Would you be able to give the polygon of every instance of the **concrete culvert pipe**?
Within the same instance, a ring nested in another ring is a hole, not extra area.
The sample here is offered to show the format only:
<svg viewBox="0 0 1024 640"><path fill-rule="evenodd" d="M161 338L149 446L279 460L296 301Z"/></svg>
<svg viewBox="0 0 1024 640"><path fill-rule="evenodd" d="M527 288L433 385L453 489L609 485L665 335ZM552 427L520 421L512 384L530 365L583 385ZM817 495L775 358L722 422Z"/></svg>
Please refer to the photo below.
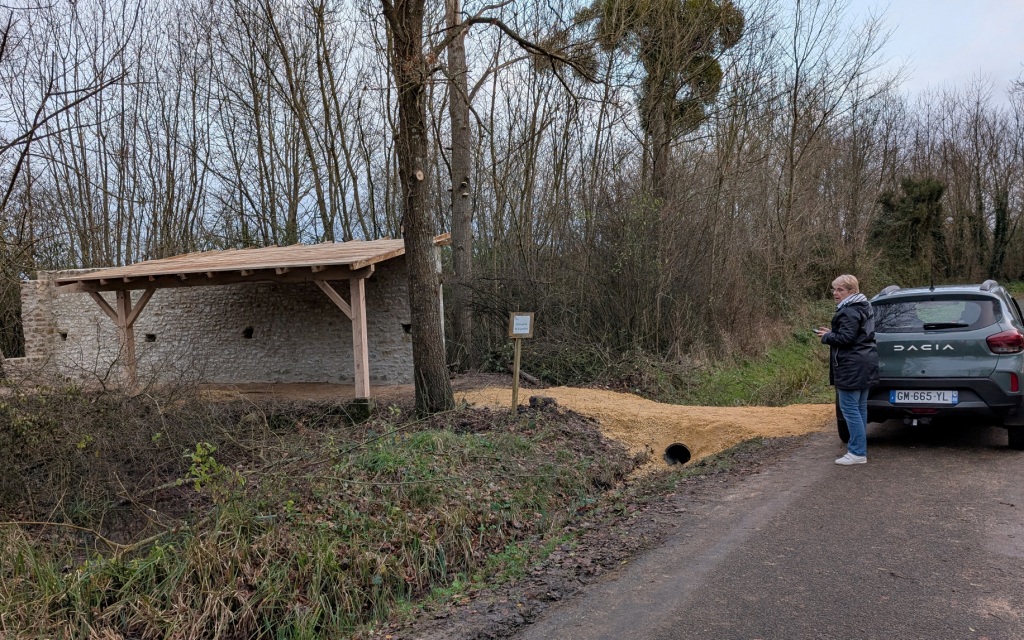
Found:
<svg viewBox="0 0 1024 640"><path fill-rule="evenodd" d="M686 464L691 458L691 451L684 443L671 443L666 449L664 455L665 460L669 465L680 464Z"/></svg>

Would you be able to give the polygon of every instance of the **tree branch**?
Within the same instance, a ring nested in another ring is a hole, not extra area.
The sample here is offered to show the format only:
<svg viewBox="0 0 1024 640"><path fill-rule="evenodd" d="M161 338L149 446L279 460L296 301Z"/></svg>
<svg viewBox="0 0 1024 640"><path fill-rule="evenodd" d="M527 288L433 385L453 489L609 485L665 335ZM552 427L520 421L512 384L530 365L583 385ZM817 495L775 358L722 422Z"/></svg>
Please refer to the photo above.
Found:
<svg viewBox="0 0 1024 640"><path fill-rule="evenodd" d="M475 24L486 24L498 28L514 41L523 49L531 54L543 57L555 62L561 63L570 67L589 82L595 83L599 81L587 69L570 59L539 44L525 38L501 20L497 18L485 16L480 13L475 16L468 18L459 25L451 29L444 39L431 50L434 55L440 55L455 38ZM568 88L562 77L556 71L556 76L562 84ZM504 6L504 2L499 5L491 5L497 7Z"/></svg>

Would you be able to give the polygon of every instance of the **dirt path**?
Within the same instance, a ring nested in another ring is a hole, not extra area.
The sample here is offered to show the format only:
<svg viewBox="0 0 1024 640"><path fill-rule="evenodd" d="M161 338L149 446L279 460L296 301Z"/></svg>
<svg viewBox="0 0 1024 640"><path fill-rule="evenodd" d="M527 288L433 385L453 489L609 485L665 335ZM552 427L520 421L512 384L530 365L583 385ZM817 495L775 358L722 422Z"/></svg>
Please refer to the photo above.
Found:
<svg viewBox="0 0 1024 640"><path fill-rule="evenodd" d="M537 389L521 388L519 398L523 405L534 395L554 398L562 406L597 420L606 435L623 443L634 453L650 451L652 460L638 472L650 471L664 466L662 455L669 444L680 442L688 446L695 461L719 452L751 438L794 436L827 429L834 418L833 404L793 405L782 407L706 407L663 404L625 393L589 388L554 387ZM250 396L286 400L344 400L353 398L354 391L349 384L288 384L204 385L204 391L209 397L233 398ZM498 374L474 374L453 379L456 399L491 408L506 408L511 406L511 377ZM414 395L413 385L376 386L373 393L380 404L395 403L411 407Z"/></svg>
<svg viewBox="0 0 1024 640"><path fill-rule="evenodd" d="M622 442L633 452L652 451L651 461L640 470L649 471L663 466L662 454L670 444L678 442L686 444L695 460L717 453L745 440L757 437L776 437L800 435L827 428L834 417L834 408L831 404L795 405L783 407L705 407L662 404L630 394L598 389L558 387L536 390L520 390L520 402L525 403L532 394L553 398L562 406L599 421L602 431L608 436ZM472 404L496 408L511 406L511 388L490 386L485 388L457 391L456 398Z"/></svg>

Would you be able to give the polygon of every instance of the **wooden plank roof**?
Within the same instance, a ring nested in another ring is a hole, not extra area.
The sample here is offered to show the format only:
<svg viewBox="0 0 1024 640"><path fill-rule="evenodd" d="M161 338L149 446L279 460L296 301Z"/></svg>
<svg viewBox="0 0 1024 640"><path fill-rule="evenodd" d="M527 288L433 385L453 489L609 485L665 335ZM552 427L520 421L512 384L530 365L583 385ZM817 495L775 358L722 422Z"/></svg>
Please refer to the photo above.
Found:
<svg viewBox="0 0 1024 640"><path fill-rule="evenodd" d="M66 273L53 279L56 285L65 290L91 291L142 288L146 286L192 286L262 280L297 280L323 279L329 276L341 276L405 254L404 241L399 238L368 241L329 242L313 245L296 245L198 252L143 262L121 267L102 268L86 272ZM445 244L451 239L448 233L435 238L436 244Z"/></svg>

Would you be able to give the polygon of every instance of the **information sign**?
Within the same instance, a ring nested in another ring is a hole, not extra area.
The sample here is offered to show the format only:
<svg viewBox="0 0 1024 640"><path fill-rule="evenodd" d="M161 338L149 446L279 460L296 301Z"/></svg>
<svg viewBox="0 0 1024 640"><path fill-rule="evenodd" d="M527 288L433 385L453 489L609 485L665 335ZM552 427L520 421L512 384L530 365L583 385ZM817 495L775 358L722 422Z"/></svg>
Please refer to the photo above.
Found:
<svg viewBox="0 0 1024 640"><path fill-rule="evenodd" d="M521 350L522 338L533 338L534 326L534 312L511 312L509 320L509 337L514 339L513 378L512 401L512 411L517 412Z"/></svg>
<svg viewBox="0 0 1024 640"><path fill-rule="evenodd" d="M534 312L513 312L510 314L509 329L509 337L514 338L532 338L534 329Z"/></svg>

